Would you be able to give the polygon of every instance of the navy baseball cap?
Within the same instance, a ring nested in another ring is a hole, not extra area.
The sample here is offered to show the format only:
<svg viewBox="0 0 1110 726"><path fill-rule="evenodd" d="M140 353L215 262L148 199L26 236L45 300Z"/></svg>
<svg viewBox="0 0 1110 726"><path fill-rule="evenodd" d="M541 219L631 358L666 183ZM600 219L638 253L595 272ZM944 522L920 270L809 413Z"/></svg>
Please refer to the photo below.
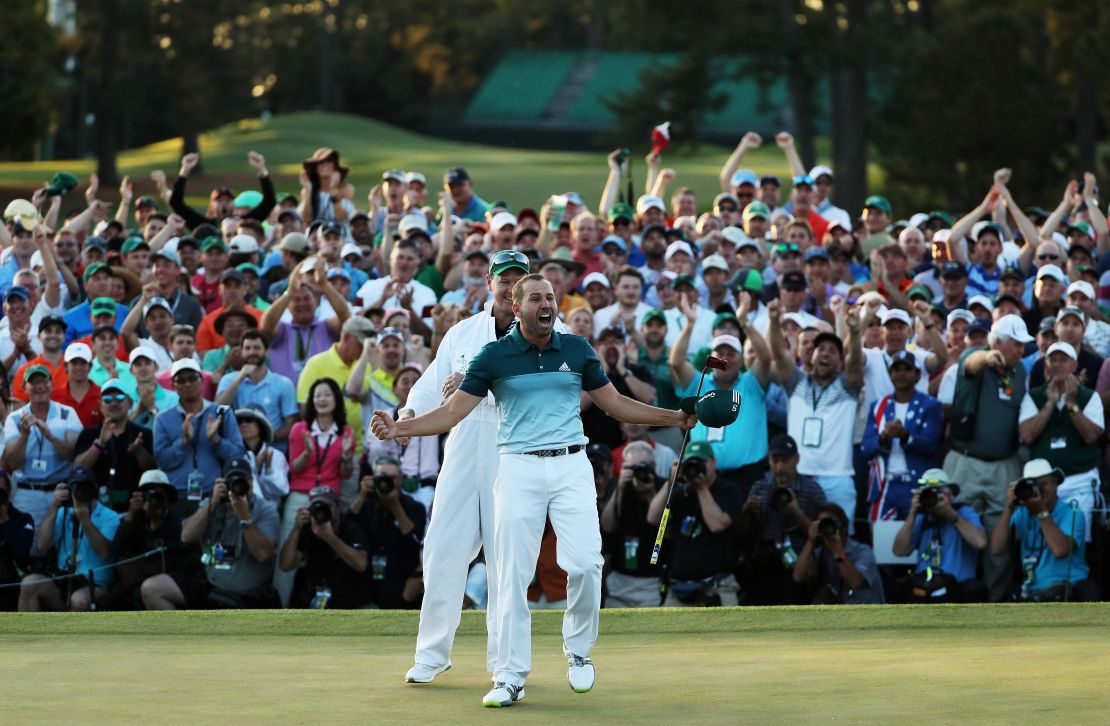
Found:
<svg viewBox="0 0 1110 726"><path fill-rule="evenodd" d="M940 272L939 277L967 277L968 275L966 268L961 263L955 262L948 262L943 265Z"/></svg>
<svg viewBox="0 0 1110 726"><path fill-rule="evenodd" d="M902 363L917 369L917 360L913 353L907 350L903 350L892 354L888 366L888 370L893 369L895 365Z"/></svg>
<svg viewBox="0 0 1110 726"><path fill-rule="evenodd" d="M796 442L792 437L785 433L781 433L772 438L768 444L768 454L772 456L795 456L798 452Z"/></svg>

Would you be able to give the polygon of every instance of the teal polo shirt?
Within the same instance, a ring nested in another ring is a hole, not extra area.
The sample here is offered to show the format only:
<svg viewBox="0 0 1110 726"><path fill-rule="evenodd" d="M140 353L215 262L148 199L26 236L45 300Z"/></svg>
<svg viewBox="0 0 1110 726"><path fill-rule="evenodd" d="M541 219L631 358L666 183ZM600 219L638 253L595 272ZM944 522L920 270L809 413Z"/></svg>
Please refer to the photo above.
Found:
<svg viewBox="0 0 1110 726"><path fill-rule="evenodd" d="M498 446L500 452L514 454L586 444L581 418L580 392L596 390L610 383L591 345L583 337L554 332L548 345L542 350L526 341L516 325L511 332L498 340L485 345L471 361L460 389L482 399L492 390L499 415Z"/></svg>
<svg viewBox="0 0 1110 726"><path fill-rule="evenodd" d="M718 428L709 428L700 422L690 431L690 441L708 441L713 449L717 468L727 470L734 469L759 462L766 458L768 449L767 417L765 401L766 393L753 372L747 371L738 376L730 390L740 392L742 403L741 414L733 424ZM695 375L685 388L676 388L676 394L683 397L695 395L699 377ZM703 387L702 392L706 393L709 387Z"/></svg>
<svg viewBox="0 0 1110 726"><path fill-rule="evenodd" d="M651 374L656 390L656 397L655 406L673 410L679 408L679 400L675 393L675 388L671 374L668 360L670 351L669 347L664 346L658 358L654 361L649 358L645 348L640 346L637 364L647 369Z"/></svg>

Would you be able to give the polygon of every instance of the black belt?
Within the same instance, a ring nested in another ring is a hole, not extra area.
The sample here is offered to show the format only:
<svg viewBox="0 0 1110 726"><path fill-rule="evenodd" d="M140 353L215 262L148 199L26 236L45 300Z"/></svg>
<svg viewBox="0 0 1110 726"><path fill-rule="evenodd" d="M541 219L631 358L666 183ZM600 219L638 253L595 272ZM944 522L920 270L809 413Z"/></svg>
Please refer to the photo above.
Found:
<svg viewBox="0 0 1110 726"><path fill-rule="evenodd" d="M61 481L37 484L17 481L15 484L17 488L27 489L35 491L53 491Z"/></svg>
<svg viewBox="0 0 1110 726"><path fill-rule="evenodd" d="M575 445L573 446L557 449L552 449L523 452L523 454L540 457L555 457L572 454L582 451L585 447L584 445Z"/></svg>

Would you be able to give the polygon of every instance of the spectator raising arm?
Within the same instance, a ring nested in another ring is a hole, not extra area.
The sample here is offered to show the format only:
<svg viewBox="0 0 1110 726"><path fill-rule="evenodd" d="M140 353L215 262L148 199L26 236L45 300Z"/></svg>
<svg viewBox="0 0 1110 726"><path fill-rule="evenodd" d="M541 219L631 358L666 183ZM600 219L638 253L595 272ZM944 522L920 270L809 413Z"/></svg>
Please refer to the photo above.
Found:
<svg viewBox="0 0 1110 726"><path fill-rule="evenodd" d="M130 207L134 192L134 188L129 176L125 176L122 180L119 188L121 200L116 212L115 219L118 222L126 229L128 228L128 218Z"/></svg>
<svg viewBox="0 0 1110 726"><path fill-rule="evenodd" d="M167 219L167 222L149 242L150 249L152 253L161 250L169 240L185 231L185 220L179 215L175 213L171 213Z"/></svg>
<svg viewBox="0 0 1110 726"><path fill-rule="evenodd" d="M456 242L451 218L453 214L453 202L449 193L439 191L440 213L441 223L439 231L439 246L436 259L436 268L442 277L446 278L453 268L455 260Z"/></svg>
<svg viewBox="0 0 1110 726"><path fill-rule="evenodd" d="M740 295L740 308L737 314L740 328L753 349L755 357L750 369L763 389L767 388L771 378L773 362L773 357L771 349L763 335L752 325L747 321L753 303L752 294L744 290Z"/></svg>
<svg viewBox="0 0 1110 726"><path fill-rule="evenodd" d="M662 199L665 195L669 186L677 176L675 171L670 168L664 168L659 174L651 191L652 195L657 196Z"/></svg>
<svg viewBox="0 0 1110 726"><path fill-rule="evenodd" d="M781 132L776 135L775 139L776 143L783 152L789 164L792 176L805 176L807 172L797 152L793 136L787 132Z"/></svg>
<svg viewBox="0 0 1110 726"><path fill-rule="evenodd" d="M1093 174L1085 171L1082 196L1090 220L1090 224L1095 235L1097 252L1096 259L1110 250L1110 229L1108 229L1107 219L1099 207L1097 193L1098 189L1096 180Z"/></svg>
<svg viewBox="0 0 1110 726"><path fill-rule="evenodd" d="M680 296L678 300L680 310L685 318L686 322L671 348L668 357L668 362L672 381L677 389L685 389L696 375L696 371L687 359L688 347L697 318L697 309L696 304L689 303L685 296Z"/></svg>
<svg viewBox="0 0 1110 726"><path fill-rule="evenodd" d="M1056 208L1049 216L1041 227L1040 234L1040 238L1051 238L1053 233L1057 231L1064 217L1070 213L1077 202L1078 186L1078 181L1072 180L1066 185L1062 199Z"/></svg>
<svg viewBox="0 0 1110 726"><path fill-rule="evenodd" d="M1006 184L996 184L1003 202L1013 218L1018 229L1023 237L1023 241L1018 262L1020 268L1024 271L1031 270L1035 253L1041 242L1040 233L1032 222L1013 198Z"/></svg>
<svg viewBox="0 0 1110 726"><path fill-rule="evenodd" d="M845 386L857 388L861 388L864 383L865 357L863 353L861 337L861 322L858 309L847 313L845 318L849 333L847 342L843 378Z"/></svg>
<svg viewBox="0 0 1110 726"><path fill-rule="evenodd" d="M59 232L68 232L79 235L86 233L90 223L96 219L97 213L105 210L107 205L102 201L95 199L91 199L88 203L88 207L83 211L65 223Z"/></svg>
<svg viewBox="0 0 1110 726"><path fill-rule="evenodd" d="M756 132L747 132L738 144L723 166L719 175L720 190L724 192L732 192L731 180L733 175L740 165L745 155L751 151L759 148L762 144L762 138Z"/></svg>
<svg viewBox="0 0 1110 726"><path fill-rule="evenodd" d="M58 308L61 304L61 286L59 280L59 270L50 237L49 230L45 225L39 225L34 232L34 243L42 258L43 264L43 274L45 278L45 287L43 298L48 306L52 308Z"/></svg>
<svg viewBox="0 0 1110 726"><path fill-rule="evenodd" d="M768 341L772 355L772 365L771 378L777 383L784 385L792 378L797 368L787 343L783 335L780 322L781 314L781 306L779 300L773 300L768 306L769 323L768 328Z"/></svg>
<svg viewBox="0 0 1110 726"><path fill-rule="evenodd" d="M644 190L644 194L653 194L657 181L661 164L661 155L657 153L654 150L645 157L646 171Z"/></svg>
<svg viewBox="0 0 1110 726"><path fill-rule="evenodd" d="M608 212L615 203L618 197L623 164L618 159L622 150L616 149L608 155L609 174L603 190L599 208L599 219L608 219Z"/></svg>
<svg viewBox="0 0 1110 726"><path fill-rule="evenodd" d="M345 384L345 394L354 401L362 403L366 400L366 395L364 383L368 366L371 370L378 365L378 351L376 338L368 338L364 341L362 351Z"/></svg>
<svg viewBox="0 0 1110 726"><path fill-rule="evenodd" d="M965 236L970 232L975 223L992 210L1000 195L1000 191L997 185L992 185L991 189L981 203L958 221L952 226L947 244L949 258L964 265L968 265L967 246L963 241Z"/></svg>

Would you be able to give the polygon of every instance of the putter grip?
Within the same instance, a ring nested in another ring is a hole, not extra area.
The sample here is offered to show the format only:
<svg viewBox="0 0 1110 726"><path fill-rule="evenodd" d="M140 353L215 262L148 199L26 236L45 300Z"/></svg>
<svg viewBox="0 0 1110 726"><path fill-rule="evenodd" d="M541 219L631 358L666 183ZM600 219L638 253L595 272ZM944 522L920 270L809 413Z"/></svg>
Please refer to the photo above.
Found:
<svg viewBox="0 0 1110 726"><path fill-rule="evenodd" d="M650 559L650 564L655 566L658 562L661 546L665 532L669 517L670 510L668 506L663 512L657 536Z"/></svg>

